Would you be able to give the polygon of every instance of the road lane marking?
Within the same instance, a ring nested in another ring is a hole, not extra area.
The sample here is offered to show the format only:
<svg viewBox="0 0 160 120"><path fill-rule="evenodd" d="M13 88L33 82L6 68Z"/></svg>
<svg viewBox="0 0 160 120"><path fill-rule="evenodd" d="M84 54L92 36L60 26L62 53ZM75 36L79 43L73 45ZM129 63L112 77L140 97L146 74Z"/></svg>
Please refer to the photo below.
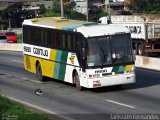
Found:
<svg viewBox="0 0 160 120"><path fill-rule="evenodd" d="M105 101L116 104L122 106L129 108L135 109L136 107L122 103L111 100L105 100Z"/></svg>
<svg viewBox="0 0 160 120"><path fill-rule="evenodd" d="M45 83L40 81L30 79L28 78L23 77L22 79L26 81L29 81L37 83Z"/></svg>
<svg viewBox="0 0 160 120"><path fill-rule="evenodd" d="M3 97L6 97L11 100L22 104L31 108L36 109L47 114L50 114L55 116L56 117L57 117L62 120L74 120L71 118L60 115L59 114L48 109L49 108L45 109L43 106L43 108L36 105L31 104L31 103L20 100L12 97L7 96L2 94Z"/></svg>
<svg viewBox="0 0 160 120"><path fill-rule="evenodd" d="M14 60L10 60L13 62L22 63L23 65L23 61L16 60L12 59Z"/></svg>

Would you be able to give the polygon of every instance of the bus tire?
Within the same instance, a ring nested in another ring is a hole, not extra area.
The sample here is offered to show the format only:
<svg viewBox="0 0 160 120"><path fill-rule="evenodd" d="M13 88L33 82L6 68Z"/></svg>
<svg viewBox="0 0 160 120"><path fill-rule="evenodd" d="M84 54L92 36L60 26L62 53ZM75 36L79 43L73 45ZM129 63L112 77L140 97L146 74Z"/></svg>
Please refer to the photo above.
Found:
<svg viewBox="0 0 160 120"><path fill-rule="evenodd" d="M83 88L80 84L80 80L77 72L76 71L73 77L73 80L76 87L80 92L81 90L82 92Z"/></svg>
<svg viewBox="0 0 160 120"><path fill-rule="evenodd" d="M42 71L40 63L39 62L36 66L36 75L40 81L44 81L45 77L42 75Z"/></svg>

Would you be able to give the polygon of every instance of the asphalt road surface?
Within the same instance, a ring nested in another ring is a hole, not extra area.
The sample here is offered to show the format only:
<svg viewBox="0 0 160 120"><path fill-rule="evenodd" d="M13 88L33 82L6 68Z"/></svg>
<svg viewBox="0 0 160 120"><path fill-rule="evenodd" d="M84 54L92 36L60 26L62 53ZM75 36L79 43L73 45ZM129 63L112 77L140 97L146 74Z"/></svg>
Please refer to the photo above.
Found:
<svg viewBox="0 0 160 120"><path fill-rule="evenodd" d="M16 52L0 51L0 94L10 97L40 108L44 110L52 112L56 114L64 116L70 119L70 118L78 120L104 120L117 118L119 114L123 115L124 114L134 115L139 114L149 114L160 115L160 72L145 70L136 68L136 78L137 82L134 84L125 85L121 88L111 87L107 87L95 89L87 89L84 91L78 91L73 85L66 83L50 79L44 82L39 82L34 74L28 72L24 70L23 61L23 57L22 52ZM39 96L35 94L35 89L42 89L43 94ZM158 119L157 115L155 119Z"/></svg>

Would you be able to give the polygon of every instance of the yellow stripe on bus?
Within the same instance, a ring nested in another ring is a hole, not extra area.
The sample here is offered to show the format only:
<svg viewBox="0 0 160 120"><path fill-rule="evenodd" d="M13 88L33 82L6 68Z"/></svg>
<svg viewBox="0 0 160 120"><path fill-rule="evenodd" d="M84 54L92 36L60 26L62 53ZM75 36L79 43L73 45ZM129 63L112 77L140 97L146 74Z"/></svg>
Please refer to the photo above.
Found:
<svg viewBox="0 0 160 120"><path fill-rule="evenodd" d="M62 27L56 26L56 29L60 29L58 30L62 29Z"/></svg>
<svg viewBox="0 0 160 120"><path fill-rule="evenodd" d="M50 60L56 60L56 50L52 49L51 48L50 55Z"/></svg>
<svg viewBox="0 0 160 120"><path fill-rule="evenodd" d="M54 68L55 62L51 61L52 60L47 60L35 57L24 55L24 61L25 69L31 72L36 73L36 62L38 61L40 63L42 71L42 75L53 78ZM25 58L29 57L28 58L28 59ZM26 65L29 64L31 65ZM29 66L31 67L26 67Z"/></svg>
<svg viewBox="0 0 160 120"><path fill-rule="evenodd" d="M132 66L134 65L126 65L125 70L125 71L129 71L132 70Z"/></svg>

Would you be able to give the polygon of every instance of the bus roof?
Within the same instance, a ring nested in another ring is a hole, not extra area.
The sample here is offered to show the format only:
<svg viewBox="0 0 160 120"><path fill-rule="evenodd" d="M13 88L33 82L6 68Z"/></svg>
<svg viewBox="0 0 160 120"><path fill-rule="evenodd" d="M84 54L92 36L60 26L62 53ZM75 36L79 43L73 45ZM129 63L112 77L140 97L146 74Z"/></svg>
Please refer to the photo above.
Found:
<svg viewBox="0 0 160 120"><path fill-rule="evenodd" d="M57 29L72 31L79 32L83 34L86 37L100 36L105 35L111 35L121 33L129 33L129 31L126 27L122 26L115 25L109 24L110 25L103 24L99 24L91 22L81 21L75 20L71 20L59 17L45 17L41 18L36 18L32 19L24 20L23 25L39 26L41 27Z"/></svg>

